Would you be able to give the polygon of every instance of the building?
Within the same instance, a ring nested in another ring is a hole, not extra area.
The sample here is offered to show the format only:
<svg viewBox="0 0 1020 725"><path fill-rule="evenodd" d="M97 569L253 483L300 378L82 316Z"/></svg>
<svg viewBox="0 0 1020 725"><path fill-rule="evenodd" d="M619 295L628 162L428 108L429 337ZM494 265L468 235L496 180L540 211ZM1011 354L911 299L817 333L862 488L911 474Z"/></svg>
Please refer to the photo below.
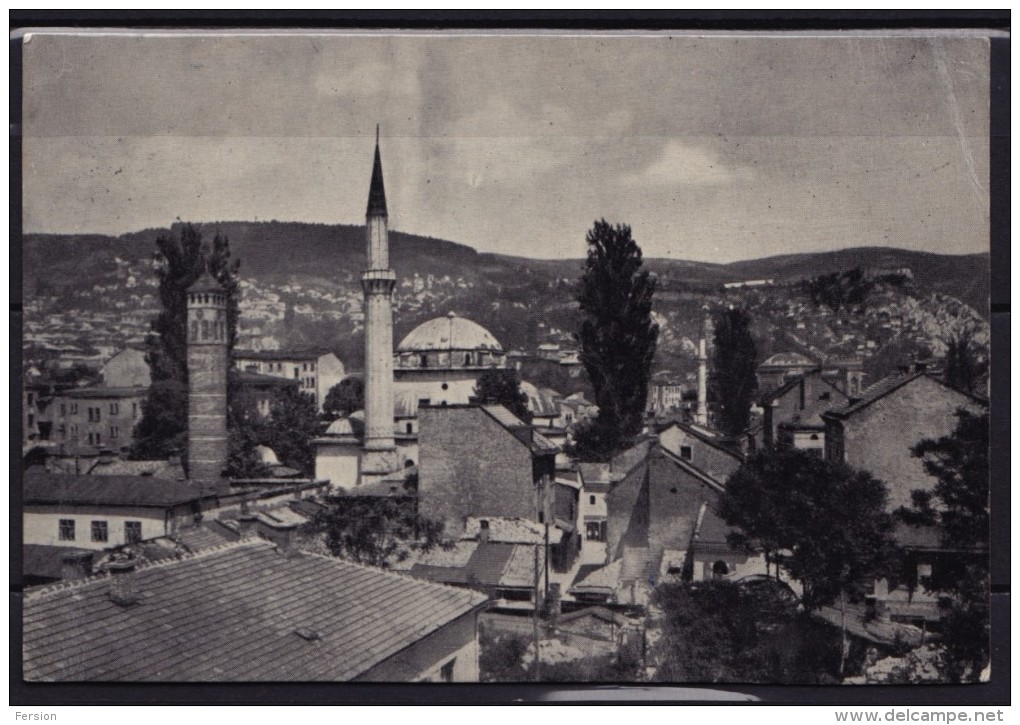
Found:
<svg viewBox="0 0 1020 725"><path fill-rule="evenodd" d="M221 284L205 268L202 273L187 289L188 439L188 474L195 479L216 479L223 475L227 465L228 438L227 431L227 296Z"/></svg>
<svg viewBox="0 0 1020 725"><path fill-rule="evenodd" d="M762 400L761 405L764 410L761 445L770 449L780 445L789 445L799 449L816 451L820 457L825 453L825 422L822 417L825 412L843 407L851 402L851 398L818 368L816 368L789 380Z"/></svg>
<svg viewBox="0 0 1020 725"><path fill-rule="evenodd" d="M415 400L426 399L432 404L467 404L474 395L475 386L480 375L485 369L505 367L506 361L502 346L488 330L472 321L458 316L451 311L444 317L432 319L420 325L402 339L394 355L394 384L398 394L411 397Z"/></svg>
<svg viewBox="0 0 1020 725"><path fill-rule="evenodd" d="M939 380L922 372L887 377L866 389L861 397L845 406L824 412L822 416L825 424L825 456L828 460L846 463L855 468L865 470L886 483L889 493L888 508L891 512L901 506L911 507L913 490L932 490L936 480L926 472L922 460L911 455L911 448L920 441L952 434L957 424L956 412L962 408L976 411L984 405L982 401L947 386Z"/></svg>
<svg viewBox="0 0 1020 725"><path fill-rule="evenodd" d="M291 378L245 371L233 373L242 393L249 396L256 410L261 417L266 418L270 416L274 402L282 392L288 388L299 389L299 381Z"/></svg>
<svg viewBox="0 0 1020 725"><path fill-rule="evenodd" d="M685 394L687 390L687 384L683 376L666 371L661 371L652 376L650 381L649 408L654 415L661 416L679 412L683 409Z"/></svg>
<svg viewBox="0 0 1020 725"><path fill-rule="evenodd" d="M345 366L334 353L320 350L241 350L235 349L232 356L234 368L240 371L295 381L301 392L314 397L317 406L321 410L330 389L345 378Z"/></svg>
<svg viewBox="0 0 1020 725"><path fill-rule="evenodd" d="M798 352L781 352L773 355L768 358L757 367L758 390L767 392L779 388L789 380L804 374L818 367L816 363Z"/></svg>
<svg viewBox="0 0 1020 725"><path fill-rule="evenodd" d="M466 682L478 680L477 616L487 600L483 595L314 554L296 552L259 539L248 539L110 576L104 575L27 592L24 601L23 675L28 682L194 682L369 681Z"/></svg>
<svg viewBox="0 0 1020 725"><path fill-rule="evenodd" d="M457 536L462 530L468 517L501 517L522 518L545 523L545 496L555 480L555 461L559 448L501 406L450 405L446 406L427 405L419 407L419 504L422 515L445 522L447 533Z"/></svg>
<svg viewBox="0 0 1020 725"><path fill-rule="evenodd" d="M114 354L104 364L101 371L104 386L112 387L148 387L151 383L151 371L144 351L131 347L127 347Z"/></svg>
<svg viewBox="0 0 1020 725"><path fill-rule="evenodd" d="M141 405L147 394L147 388L141 387L101 387L73 388L54 393L47 407L49 422L48 438L53 444L54 452L63 455L95 456L103 449L117 450L130 446L134 428L142 414Z"/></svg>
<svg viewBox="0 0 1020 725"><path fill-rule="evenodd" d="M31 470L24 473L22 509L24 527L23 542L28 545L69 546L93 550L103 550L163 537L172 537L205 518L214 518L226 512L239 512L242 507L282 505L294 499L323 492L326 482L303 480L273 480L232 483L223 480L199 482L130 475L89 475L59 474Z"/></svg>

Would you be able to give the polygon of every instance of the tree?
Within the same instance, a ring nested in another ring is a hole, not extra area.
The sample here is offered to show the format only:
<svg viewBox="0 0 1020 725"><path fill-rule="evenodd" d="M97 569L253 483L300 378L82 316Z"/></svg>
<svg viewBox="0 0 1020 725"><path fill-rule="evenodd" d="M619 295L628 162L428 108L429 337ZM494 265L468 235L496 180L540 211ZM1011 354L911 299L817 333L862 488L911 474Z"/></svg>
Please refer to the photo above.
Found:
<svg viewBox="0 0 1020 725"><path fill-rule="evenodd" d="M715 322L712 382L719 409L718 425L723 432L735 436L746 430L750 421L750 410L756 388L756 367L757 349L751 333L751 317L744 309L730 308L717 315Z"/></svg>
<svg viewBox="0 0 1020 725"><path fill-rule="evenodd" d="M405 491L403 496L383 497L371 497L338 495L327 500L328 508L307 523L303 529L306 535L323 537L326 547L333 555L358 563L385 568L405 559L413 548L426 551L443 544L442 537L443 525L420 515L417 511L410 491Z"/></svg>
<svg viewBox="0 0 1020 725"><path fill-rule="evenodd" d="M885 484L864 471L857 471L843 464L831 463L803 450L786 448L756 454L731 476L721 500L721 513L726 522L741 529L730 536L730 543L748 550L762 549L769 553L771 560L804 586L803 605L810 610L832 603L844 592L852 596L862 595L875 577L883 573L894 547L889 534L893 527L893 517L885 512L887 493Z"/></svg>
<svg viewBox="0 0 1020 725"><path fill-rule="evenodd" d="M364 409L364 381L361 375L352 375L343 379L329 390L323 404L323 417L329 420L335 420L349 415L355 411Z"/></svg>
<svg viewBox="0 0 1020 725"><path fill-rule="evenodd" d="M319 434L320 424L318 410L312 397L299 391L297 386L287 386L276 395L271 405L269 420L261 424L262 435L258 436L262 444L266 445L274 451L282 464L298 470L308 477L314 475L314 448L311 441Z"/></svg>
<svg viewBox="0 0 1020 725"><path fill-rule="evenodd" d="M987 365L980 360L971 335L967 332L963 332L949 340L947 346L946 357L945 380L946 384L958 390L968 393L972 393L985 372Z"/></svg>
<svg viewBox="0 0 1020 725"><path fill-rule="evenodd" d="M182 224L157 237L153 265L159 284L158 293L162 309L152 325L152 332L146 339L147 361L150 366L153 383L142 405L142 416L135 429L131 456L135 458L161 458L186 449L188 417L187 322L187 290L207 267L227 292L228 357L233 348L239 314L239 261L230 259L229 241L226 236L215 235L211 249L202 242L202 234L193 224ZM232 404L228 388L228 406ZM232 457L244 454L233 452Z"/></svg>
<svg viewBox="0 0 1020 725"><path fill-rule="evenodd" d="M578 339L581 347L580 358L593 389L600 415L591 425L580 427L575 435L579 452L586 456L605 457L625 448L642 429L651 365L656 350L659 328L653 321L651 313L655 282L643 265L641 249L632 238L630 226L617 224L613 226L601 218L587 234L588 253L577 299L583 318Z"/></svg>
<svg viewBox="0 0 1020 725"><path fill-rule="evenodd" d="M528 407L528 400L526 395L520 388L520 377L516 370L510 369L498 369L494 368L485 370L478 378L473 394L481 405L503 405L512 413L526 423L530 423L532 419L532 414Z"/></svg>
<svg viewBox="0 0 1020 725"><path fill-rule="evenodd" d="M912 448L913 455L923 459L926 471L937 480L933 490L913 497L923 517L940 524L941 546L955 555L944 557L933 570L931 577L922 583L928 590L948 593L953 604L942 623L945 652L944 672L953 681L977 681L989 661L990 611L990 586L988 552L989 538L989 417L987 412L976 413L961 409L957 414L958 422L952 435L923 440Z"/></svg>
<svg viewBox="0 0 1020 725"><path fill-rule="evenodd" d="M866 472L853 470L847 465L828 462L810 453L791 447L774 452L762 452L754 456L731 476L721 500L721 513L726 522L741 529L729 537L730 543L748 550L763 548L767 556L803 586L802 604L808 611L838 602L843 613L842 637L845 646L847 640L845 622L847 598L861 598L875 579L885 575L893 566L895 545L890 535L894 525L893 517L885 511L887 493L885 485ZM844 661L841 657L839 672L843 671Z"/></svg>

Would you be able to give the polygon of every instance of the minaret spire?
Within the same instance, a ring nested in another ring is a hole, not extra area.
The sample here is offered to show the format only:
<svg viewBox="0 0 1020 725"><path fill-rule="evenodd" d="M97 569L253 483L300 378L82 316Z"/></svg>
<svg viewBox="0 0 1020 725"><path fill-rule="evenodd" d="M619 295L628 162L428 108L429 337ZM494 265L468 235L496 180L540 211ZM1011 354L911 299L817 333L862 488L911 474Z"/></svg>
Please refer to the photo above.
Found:
<svg viewBox="0 0 1020 725"><path fill-rule="evenodd" d="M368 217L380 216L387 217L387 210L380 151L379 142L379 127L377 123L377 131L374 160L368 203L367 214Z"/></svg>

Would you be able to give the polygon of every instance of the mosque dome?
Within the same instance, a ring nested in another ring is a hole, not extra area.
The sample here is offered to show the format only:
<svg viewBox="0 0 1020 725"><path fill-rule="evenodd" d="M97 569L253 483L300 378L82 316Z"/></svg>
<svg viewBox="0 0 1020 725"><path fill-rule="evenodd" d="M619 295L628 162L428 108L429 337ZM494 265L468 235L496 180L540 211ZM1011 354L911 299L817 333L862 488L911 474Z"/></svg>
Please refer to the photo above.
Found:
<svg viewBox="0 0 1020 725"><path fill-rule="evenodd" d="M528 401L527 406L529 411L535 416L539 418L558 416L559 412L558 402L560 395L550 388L539 388L527 381L521 381L519 388L526 396Z"/></svg>
<svg viewBox="0 0 1020 725"><path fill-rule="evenodd" d="M397 348L397 353L415 353L449 351L481 351L502 354L503 348L493 335L482 326L470 320L458 317L451 311L447 316L433 319L418 326L402 340Z"/></svg>
<svg viewBox="0 0 1020 725"><path fill-rule="evenodd" d="M794 352L782 352L773 355L765 360L760 366L762 368L799 368L803 367L810 368L817 364L802 354Z"/></svg>

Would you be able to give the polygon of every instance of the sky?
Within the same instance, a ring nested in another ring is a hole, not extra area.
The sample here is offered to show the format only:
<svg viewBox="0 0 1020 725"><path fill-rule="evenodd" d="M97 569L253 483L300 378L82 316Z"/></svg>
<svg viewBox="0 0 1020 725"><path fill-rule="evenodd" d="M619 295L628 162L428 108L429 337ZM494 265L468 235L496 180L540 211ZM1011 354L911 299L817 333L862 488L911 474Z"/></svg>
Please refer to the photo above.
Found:
<svg viewBox="0 0 1020 725"><path fill-rule="evenodd" d="M858 36L676 36L663 33L634 35L68 34L32 34L24 40L23 221L25 232L121 234L183 221L273 220L360 224L364 220L376 124L379 123L391 229L447 239L484 251L540 258L583 257L585 233L597 218L630 225L646 256L717 262L859 246L888 246L953 254L988 251L988 42L982 38Z"/></svg>

